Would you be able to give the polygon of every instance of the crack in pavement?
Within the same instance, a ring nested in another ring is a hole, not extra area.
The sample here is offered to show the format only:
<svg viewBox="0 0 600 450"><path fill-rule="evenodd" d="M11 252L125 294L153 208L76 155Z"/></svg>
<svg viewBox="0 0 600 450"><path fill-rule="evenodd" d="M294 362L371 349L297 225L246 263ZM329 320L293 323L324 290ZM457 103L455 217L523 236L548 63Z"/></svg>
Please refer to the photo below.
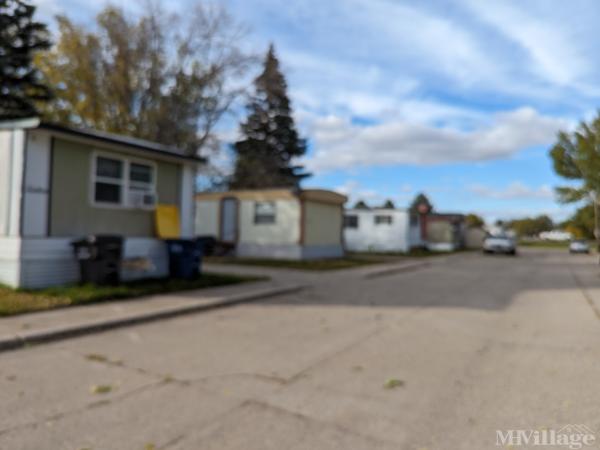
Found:
<svg viewBox="0 0 600 450"><path fill-rule="evenodd" d="M600 310L589 293L586 287L583 282L574 272L571 266L569 264L569 271L575 282L575 283L586 301L594 313L597 319L600 320Z"/></svg>
<svg viewBox="0 0 600 450"><path fill-rule="evenodd" d="M372 436L368 434L360 433L353 429L333 422L317 419L313 417L278 406L273 405L264 400L259 400L251 399L243 402L223 415L226 415L237 409L250 408L257 408L271 411L278 415L283 415L297 419L306 424L310 424L335 430L344 434L354 436L372 444L372 448L377 448L383 445L397 447L398 443Z"/></svg>
<svg viewBox="0 0 600 450"><path fill-rule="evenodd" d="M15 431L25 429L34 428L41 424L54 421L58 421L65 418L82 413L91 409L112 404L118 403L125 400L130 397L151 389L164 386L167 383L160 381L143 385L121 394L115 394L115 396L110 399L105 399L86 404L85 406L57 413L41 418L37 420L16 425L6 428L0 430L0 436Z"/></svg>

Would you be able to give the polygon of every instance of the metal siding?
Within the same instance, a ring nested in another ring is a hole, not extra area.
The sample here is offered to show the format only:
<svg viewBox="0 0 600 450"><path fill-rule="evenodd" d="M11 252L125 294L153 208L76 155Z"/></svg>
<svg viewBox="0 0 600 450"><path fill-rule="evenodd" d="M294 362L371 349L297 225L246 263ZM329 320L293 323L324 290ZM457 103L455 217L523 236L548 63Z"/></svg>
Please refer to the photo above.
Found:
<svg viewBox="0 0 600 450"><path fill-rule="evenodd" d="M221 200L220 219L220 231L219 236L221 241L231 243L236 243L238 236L239 214L239 201L235 198L224 198Z"/></svg>
<svg viewBox="0 0 600 450"><path fill-rule="evenodd" d="M8 166L8 188L6 210L7 211L5 227L5 235L15 237L20 236L21 226L21 214L22 192L24 169L24 146L25 132L21 130L17 130L10 133L10 146Z"/></svg>
<svg viewBox="0 0 600 450"><path fill-rule="evenodd" d="M276 214L276 221L272 224L254 224L255 205L256 201L252 200L241 200L239 203L239 243L267 245L297 245L300 235L300 202L298 198L286 200L266 200L275 202Z"/></svg>
<svg viewBox="0 0 600 450"><path fill-rule="evenodd" d="M266 244L244 243L239 243L236 249L236 256L243 258L260 258L280 260L302 260L302 246L295 244Z"/></svg>
<svg viewBox="0 0 600 450"><path fill-rule="evenodd" d="M129 237L154 237L154 211L148 210L114 207L94 207L91 203L91 174L92 152L99 148L57 139L53 150L51 198L51 234L56 237L95 234L118 234ZM147 161L157 163L157 190L159 202L165 204L180 205L180 165L147 159ZM117 156L126 156L112 151Z"/></svg>
<svg viewBox="0 0 600 450"><path fill-rule="evenodd" d="M0 131L0 236L4 236L8 234L9 213L10 178L11 168L10 168L12 145L12 140L11 138L12 132L8 131Z"/></svg>
<svg viewBox="0 0 600 450"><path fill-rule="evenodd" d="M25 156L25 172L23 206L22 219L22 236L45 236L47 232L48 208L50 181L50 143L51 139L48 134L32 131L28 131L27 146Z"/></svg>
<svg viewBox="0 0 600 450"><path fill-rule="evenodd" d="M79 267L70 244L74 237L72 238L37 238L23 239L20 259L21 265L21 273L19 287L36 288L76 283L79 279ZM122 279L126 281L147 278L160 278L168 275L168 257L165 244L162 240L147 238L131 238L124 241L124 259L139 258L148 258L151 263L151 268L144 270L123 269L121 273ZM0 263L0 271L2 267Z"/></svg>
<svg viewBox="0 0 600 450"><path fill-rule="evenodd" d="M346 248L351 251L407 252L411 248L410 225L410 215L407 211L389 210L346 210L344 215L356 215L358 218L358 228L344 228L344 235ZM383 224L375 225L375 215L392 215L392 224Z"/></svg>
<svg viewBox="0 0 600 450"><path fill-rule="evenodd" d="M13 287L19 287L20 283L20 272L21 264L20 260L21 248L21 239L17 237L0 237L0 283Z"/></svg>
<svg viewBox="0 0 600 450"><path fill-rule="evenodd" d="M125 240L124 259L131 259L140 258L150 260L150 268L143 270L135 270L124 266L121 272L121 276L124 281L128 281L146 278L161 278L169 276L169 262L167 250L165 243L161 240L148 238L131 238Z"/></svg>
<svg viewBox="0 0 600 450"><path fill-rule="evenodd" d="M195 183L195 168L188 164L181 167L181 187L180 192L181 198L180 202L181 216L181 231L182 237L194 237L195 205L194 193Z"/></svg>
<svg viewBox="0 0 600 450"><path fill-rule="evenodd" d="M305 227L304 244L308 246L339 246L342 240L342 223L343 217L341 205L337 204L322 203L311 201L305 201L305 213L304 218L305 222L304 227Z"/></svg>
<svg viewBox="0 0 600 450"><path fill-rule="evenodd" d="M218 221L219 215L219 200L196 200L195 219L195 234L198 235L218 237L219 235L219 225Z"/></svg>

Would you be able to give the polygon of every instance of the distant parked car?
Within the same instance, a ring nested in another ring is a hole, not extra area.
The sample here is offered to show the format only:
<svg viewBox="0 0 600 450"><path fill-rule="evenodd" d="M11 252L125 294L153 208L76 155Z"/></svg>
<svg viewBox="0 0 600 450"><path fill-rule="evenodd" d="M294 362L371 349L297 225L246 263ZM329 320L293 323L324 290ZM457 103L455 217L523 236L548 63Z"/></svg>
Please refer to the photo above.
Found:
<svg viewBox="0 0 600 450"><path fill-rule="evenodd" d="M515 240L511 237L507 235L490 235L485 238L483 244L483 249L484 253L500 253L512 255L516 255L516 245Z"/></svg>
<svg viewBox="0 0 600 450"><path fill-rule="evenodd" d="M570 242L569 248L569 252L572 254L580 253L589 254L590 252L590 247L587 241L583 240L579 239L581 240L574 240Z"/></svg>

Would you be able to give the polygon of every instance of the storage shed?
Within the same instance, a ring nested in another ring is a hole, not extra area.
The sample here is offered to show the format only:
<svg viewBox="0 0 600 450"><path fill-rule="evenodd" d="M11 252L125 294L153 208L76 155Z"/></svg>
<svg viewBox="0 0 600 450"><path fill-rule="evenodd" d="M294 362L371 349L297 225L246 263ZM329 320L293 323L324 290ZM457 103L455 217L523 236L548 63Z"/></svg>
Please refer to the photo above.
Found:
<svg viewBox="0 0 600 450"><path fill-rule="evenodd" d="M467 229L464 215L460 214L446 213L431 213L421 217L421 221L425 221L425 239L427 248L432 251L448 252L457 250L465 247L465 234Z"/></svg>
<svg viewBox="0 0 600 450"><path fill-rule="evenodd" d="M240 257L283 259L298 260L342 257L344 253L342 230L343 220L343 207L347 197L331 191L318 189L295 190L291 189L268 189L202 193L196 194L196 217L195 224L196 234L202 236L214 236L218 241L231 245L235 250L235 254Z"/></svg>

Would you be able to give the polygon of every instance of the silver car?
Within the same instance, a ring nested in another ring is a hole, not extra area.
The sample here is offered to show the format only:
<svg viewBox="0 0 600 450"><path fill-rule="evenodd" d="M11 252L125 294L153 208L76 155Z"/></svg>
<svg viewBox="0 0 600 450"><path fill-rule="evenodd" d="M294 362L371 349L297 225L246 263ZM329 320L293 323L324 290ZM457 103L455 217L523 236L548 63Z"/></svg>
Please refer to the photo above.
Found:
<svg viewBox="0 0 600 450"><path fill-rule="evenodd" d="M590 252L590 248L589 243L585 240L580 240L582 239L578 240L574 240L570 242L569 247L569 252L572 254L580 253L589 254Z"/></svg>
<svg viewBox="0 0 600 450"><path fill-rule="evenodd" d="M483 244L483 253L500 253L512 255L517 255L515 239L507 235L490 235L485 238Z"/></svg>

